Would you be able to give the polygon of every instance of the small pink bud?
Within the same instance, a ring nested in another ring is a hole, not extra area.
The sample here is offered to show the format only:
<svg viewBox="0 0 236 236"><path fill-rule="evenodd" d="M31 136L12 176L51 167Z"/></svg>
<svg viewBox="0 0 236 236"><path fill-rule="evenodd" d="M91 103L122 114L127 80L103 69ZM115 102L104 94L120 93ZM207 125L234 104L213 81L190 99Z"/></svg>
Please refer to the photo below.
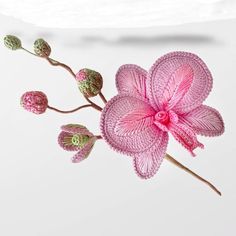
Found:
<svg viewBox="0 0 236 236"><path fill-rule="evenodd" d="M45 112L47 108L48 104L48 100L46 95L43 92L39 91L31 91L24 93L21 98L21 104L25 110L32 112L36 114L41 114Z"/></svg>

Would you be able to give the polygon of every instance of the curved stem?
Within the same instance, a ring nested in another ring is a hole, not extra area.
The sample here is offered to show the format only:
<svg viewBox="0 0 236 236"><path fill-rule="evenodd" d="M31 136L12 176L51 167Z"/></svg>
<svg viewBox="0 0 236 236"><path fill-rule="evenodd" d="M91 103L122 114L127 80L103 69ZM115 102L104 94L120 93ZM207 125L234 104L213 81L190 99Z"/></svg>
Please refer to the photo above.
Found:
<svg viewBox="0 0 236 236"><path fill-rule="evenodd" d="M49 58L50 57L45 57L45 58L51 65L56 66L60 66L67 70L75 79L76 76L75 74L70 67L63 63L58 62Z"/></svg>
<svg viewBox="0 0 236 236"><path fill-rule="evenodd" d="M22 47L21 48L21 49L30 54L40 58L44 58L46 57L42 57L26 49ZM55 62L59 62L57 61L56 60L49 57L48 57L51 61Z"/></svg>
<svg viewBox="0 0 236 236"><path fill-rule="evenodd" d="M41 57L39 56L36 54L35 54L28 50L22 47L21 48L21 49L32 55L36 56L37 57Z"/></svg>
<svg viewBox="0 0 236 236"><path fill-rule="evenodd" d="M97 140L98 139L102 139L102 136L100 135L96 135Z"/></svg>
<svg viewBox="0 0 236 236"><path fill-rule="evenodd" d="M107 101L105 97L102 93L101 91L99 94L99 95L102 100L104 103L105 105L107 102Z"/></svg>
<svg viewBox="0 0 236 236"><path fill-rule="evenodd" d="M91 104L88 104L81 106L72 110L64 111L58 109L50 106L49 105L47 106L49 110L50 109L53 110L57 112L66 114L67 113L72 113L81 109L88 107L92 107L92 105Z"/></svg>
<svg viewBox="0 0 236 236"><path fill-rule="evenodd" d="M49 57L40 57L39 55L35 54L28 50L22 47L20 48L22 49L28 53L35 56L46 59L51 65L56 66L60 66L64 68L71 73L74 78L77 76L75 74L69 66L63 63L59 62L58 61L53 59Z"/></svg>
<svg viewBox="0 0 236 236"><path fill-rule="evenodd" d="M35 56L46 59L52 66L60 66L67 70L75 79L76 75L69 66L63 63L59 62L58 61L53 59L49 57L41 57L36 54L33 53L26 49L22 47L21 49L22 49L27 52ZM102 108L96 104L94 103L89 99L84 96L86 100L90 103L93 108L97 110L102 111ZM102 99L104 102L105 103L107 102L105 98L102 93L100 94L99 94ZM60 110L59 110L55 108L55 109L52 110L58 110L60 113ZM70 113L68 112L63 112L62 110L62 113Z"/></svg>
<svg viewBox="0 0 236 236"><path fill-rule="evenodd" d="M93 107L94 108L100 111L102 111L102 108L96 104L91 101L88 97L84 96L84 97Z"/></svg>
<svg viewBox="0 0 236 236"><path fill-rule="evenodd" d="M169 161L173 164L177 166L190 174L201 181L206 184L213 190L218 194L221 195L221 192L212 184L208 181L203 178L195 173L185 166L183 165L168 154L166 154L165 159Z"/></svg>

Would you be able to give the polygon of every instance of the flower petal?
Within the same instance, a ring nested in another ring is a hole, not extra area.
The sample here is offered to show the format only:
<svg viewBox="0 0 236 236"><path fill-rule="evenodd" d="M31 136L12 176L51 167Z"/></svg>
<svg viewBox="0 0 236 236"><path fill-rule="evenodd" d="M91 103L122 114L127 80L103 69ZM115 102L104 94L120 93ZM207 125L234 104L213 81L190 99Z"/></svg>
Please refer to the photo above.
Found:
<svg viewBox="0 0 236 236"><path fill-rule="evenodd" d="M168 84L168 87L169 89L165 91L164 95L167 101L168 101L166 109L169 110L173 108L178 102L180 102L189 89L192 83L193 79L193 70L189 65L185 64L183 64L172 74Z"/></svg>
<svg viewBox="0 0 236 236"><path fill-rule="evenodd" d="M222 118L219 112L215 109L205 105L202 105L186 114L181 117L181 122L185 123L189 126L198 134L206 136L217 136L221 135L224 131L224 123Z"/></svg>
<svg viewBox="0 0 236 236"><path fill-rule="evenodd" d="M187 86L181 91L185 92L181 95L183 95L174 108L174 111L178 113L178 114L182 114L190 111L202 104L202 103L208 95L212 87L212 78L211 74L209 70L203 61L196 55L191 53L185 52L173 52L165 55L158 59L152 67L149 72L147 82L147 95L152 105L155 109L162 109L163 105L167 104L172 97L175 93L177 87L179 87L179 81L176 77L177 75L179 76L184 72L181 72L181 67L185 68L190 67L193 71L193 79L190 88L188 83L183 83ZM188 77L191 79L191 72L187 73L188 76L181 77L182 81L184 77L186 81ZM178 69L180 71L177 73Z"/></svg>
<svg viewBox="0 0 236 236"><path fill-rule="evenodd" d="M116 85L119 93L130 93L146 98L146 82L147 72L139 66L131 64L126 64L121 66L118 70L116 74Z"/></svg>
<svg viewBox="0 0 236 236"><path fill-rule="evenodd" d="M119 122L123 117L131 112L136 111L142 109L152 109L146 100L136 96L132 95L125 94L121 94L112 98L106 105L102 112L100 125L101 129L102 136L111 147L117 151L121 152L127 155L134 155L149 149L153 146L156 141L156 137L159 133L159 129L154 124L147 127L136 132L122 135L122 133L117 134L117 128L120 124Z"/></svg>
<svg viewBox="0 0 236 236"><path fill-rule="evenodd" d="M84 135L93 136L93 135L85 126L77 124L69 124L61 126L61 129L66 132L74 134L80 134Z"/></svg>
<svg viewBox="0 0 236 236"><path fill-rule="evenodd" d="M76 151L80 150L80 147L72 144L71 140L73 136L74 135L68 132L63 131L61 132L60 133L58 137L58 143L64 150L69 151Z"/></svg>
<svg viewBox="0 0 236 236"><path fill-rule="evenodd" d="M131 135L142 131L153 124L154 122L154 120L155 110L151 107L144 106L125 115L118 121L115 129L115 133L122 136Z"/></svg>
<svg viewBox="0 0 236 236"><path fill-rule="evenodd" d="M166 132L162 132L161 129L156 137L155 145L149 150L143 153L137 154L134 157L134 167L136 172L139 177L147 179L155 175L165 155L166 150L168 141L168 133Z"/></svg>
<svg viewBox="0 0 236 236"><path fill-rule="evenodd" d="M198 147L203 148L204 148L204 145L200 143L197 139L195 132L189 127L187 125L181 124L180 123L176 124L171 123L169 127L169 130L175 139L193 155L191 156L195 156L195 154L193 152L194 149Z"/></svg>
<svg viewBox="0 0 236 236"><path fill-rule="evenodd" d="M88 143L80 150L72 157L72 162L74 163L78 163L87 158L91 151L93 147L96 140L96 137L92 138L91 138L89 142L88 140Z"/></svg>

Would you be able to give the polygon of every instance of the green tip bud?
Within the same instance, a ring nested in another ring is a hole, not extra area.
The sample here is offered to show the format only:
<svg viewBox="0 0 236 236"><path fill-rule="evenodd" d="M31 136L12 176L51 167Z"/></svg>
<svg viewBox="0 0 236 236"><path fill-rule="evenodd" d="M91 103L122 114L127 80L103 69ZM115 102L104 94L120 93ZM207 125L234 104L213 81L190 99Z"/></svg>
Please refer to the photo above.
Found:
<svg viewBox="0 0 236 236"><path fill-rule="evenodd" d="M103 85L103 79L100 73L96 72L96 71L85 68L83 69L82 69L76 74L76 78L80 92L85 96L87 97L91 97L95 96L100 93L101 90Z"/></svg>
<svg viewBox="0 0 236 236"><path fill-rule="evenodd" d="M51 47L49 45L44 39L40 38L41 39L37 39L34 43L34 51L38 56L45 57L49 57L51 52Z"/></svg>
<svg viewBox="0 0 236 236"><path fill-rule="evenodd" d="M16 50L21 48L22 47L21 40L15 36L11 35L6 35L4 38L4 45L8 48L12 50Z"/></svg>

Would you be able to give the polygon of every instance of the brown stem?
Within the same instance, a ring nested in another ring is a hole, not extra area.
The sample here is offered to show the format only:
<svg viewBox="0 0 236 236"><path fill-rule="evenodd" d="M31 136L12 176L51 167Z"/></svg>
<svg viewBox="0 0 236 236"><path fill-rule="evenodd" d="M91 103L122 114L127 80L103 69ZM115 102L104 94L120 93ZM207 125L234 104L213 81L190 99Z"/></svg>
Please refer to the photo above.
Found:
<svg viewBox="0 0 236 236"><path fill-rule="evenodd" d="M187 172L193 176L201 181L206 184L218 194L221 195L221 192L212 184L208 181L203 178L195 173L185 166L183 165L168 154L166 154L165 159L169 161L180 168Z"/></svg>
<svg viewBox="0 0 236 236"><path fill-rule="evenodd" d="M102 93L101 91L99 94L99 95L102 100L104 103L105 105L107 102L107 101L103 94Z"/></svg>
<svg viewBox="0 0 236 236"><path fill-rule="evenodd" d="M48 58L50 57L45 57L45 58L51 65L56 66L60 66L67 70L67 72L68 70L70 74L75 78L77 76L75 74L70 67L63 63L61 63L52 59Z"/></svg>
<svg viewBox="0 0 236 236"><path fill-rule="evenodd" d="M50 106L49 105L47 106L48 108L57 112L66 114L67 113L72 113L79 110L83 108L89 107L93 107L92 106L91 104L87 104L82 106L81 106L72 110L64 111L58 109Z"/></svg>
<svg viewBox="0 0 236 236"><path fill-rule="evenodd" d="M97 140L98 139L102 139L102 136L100 135L96 135Z"/></svg>
<svg viewBox="0 0 236 236"><path fill-rule="evenodd" d="M40 58L45 58L51 65L56 66L60 66L67 70L75 79L76 75L69 66L63 63L59 62L58 61L53 59L49 57L42 57ZM102 111L102 108L96 104L92 102L92 101L85 97L86 100L90 103L93 108L97 110ZM21 49L22 49L27 52L35 56L39 57L41 57L37 55L22 47ZM103 100L105 104L106 102L106 101L105 97L102 94L99 96L103 96L101 97ZM53 110L60 112L61 112L61 111L55 108ZM62 113L70 113L68 112L63 112L62 110ZM50 109L52 109L51 107Z"/></svg>
<svg viewBox="0 0 236 236"><path fill-rule="evenodd" d="M92 107L100 111L102 111L102 108L96 104L91 101L88 97L84 96L87 101L92 105Z"/></svg>

